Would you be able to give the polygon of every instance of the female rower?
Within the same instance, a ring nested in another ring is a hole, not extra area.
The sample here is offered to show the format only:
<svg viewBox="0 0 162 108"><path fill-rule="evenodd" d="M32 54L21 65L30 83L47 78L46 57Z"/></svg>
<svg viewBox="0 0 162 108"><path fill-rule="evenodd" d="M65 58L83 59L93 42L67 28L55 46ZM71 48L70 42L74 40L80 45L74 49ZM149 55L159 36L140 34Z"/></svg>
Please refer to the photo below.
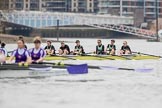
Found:
<svg viewBox="0 0 162 108"><path fill-rule="evenodd" d="M19 40L24 40L23 36L19 36ZM28 49L27 48L27 46L24 42L24 48Z"/></svg>
<svg viewBox="0 0 162 108"><path fill-rule="evenodd" d="M19 39L17 42L18 48L15 50L13 52L8 61L10 64L15 57L15 63L25 63L30 64L31 62L31 58L29 54L29 53L25 47L24 48L25 43L23 39Z"/></svg>
<svg viewBox="0 0 162 108"><path fill-rule="evenodd" d="M79 54L77 55L81 54L84 54L85 53L83 48L84 47L80 45L80 41L78 40L76 40L75 44L76 42L76 46L75 46L73 54L75 55Z"/></svg>
<svg viewBox="0 0 162 108"><path fill-rule="evenodd" d="M98 45L96 47L96 54L100 55L98 54L104 54L104 44L103 46L101 40L97 40Z"/></svg>
<svg viewBox="0 0 162 108"><path fill-rule="evenodd" d="M45 53L44 49L41 48L41 38L40 37L36 37L35 39L34 37L34 43L35 47L29 50L30 55L33 63L36 62L36 63L43 62L45 55L46 57L46 51Z"/></svg>
<svg viewBox="0 0 162 108"><path fill-rule="evenodd" d="M120 55L127 54L131 54L131 50L128 44L127 45L127 41L124 41L123 44L123 46L122 46L120 51Z"/></svg>
<svg viewBox="0 0 162 108"><path fill-rule="evenodd" d="M61 44L61 46L59 50L59 55L69 55L70 54L70 50L69 46L64 43L64 41L62 41Z"/></svg>
<svg viewBox="0 0 162 108"><path fill-rule="evenodd" d="M107 45L107 47L106 51L108 55L115 55L116 47L114 44L115 44L115 40L111 40L111 43Z"/></svg>

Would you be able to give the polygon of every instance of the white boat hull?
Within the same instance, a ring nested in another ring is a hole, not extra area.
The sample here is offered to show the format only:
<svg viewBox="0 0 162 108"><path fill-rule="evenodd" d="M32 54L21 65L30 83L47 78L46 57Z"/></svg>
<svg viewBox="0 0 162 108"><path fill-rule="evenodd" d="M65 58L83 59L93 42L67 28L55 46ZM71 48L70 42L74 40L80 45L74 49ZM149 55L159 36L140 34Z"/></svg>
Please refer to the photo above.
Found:
<svg viewBox="0 0 162 108"><path fill-rule="evenodd" d="M67 75L68 73L66 69L52 69L50 70L44 70L40 71L36 70L1 70L0 73L0 78L30 78L34 77L32 78L37 77L45 77L56 76L63 75Z"/></svg>

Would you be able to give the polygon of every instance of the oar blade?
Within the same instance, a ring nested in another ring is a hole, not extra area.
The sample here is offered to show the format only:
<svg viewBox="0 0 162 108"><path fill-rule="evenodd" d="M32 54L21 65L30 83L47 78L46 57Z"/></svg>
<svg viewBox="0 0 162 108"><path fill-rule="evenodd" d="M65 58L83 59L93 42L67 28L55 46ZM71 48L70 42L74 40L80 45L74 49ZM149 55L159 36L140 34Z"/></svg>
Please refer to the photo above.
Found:
<svg viewBox="0 0 162 108"><path fill-rule="evenodd" d="M122 70L133 71L146 73L154 71L153 70L153 68L139 68L135 69L131 68L120 68L109 66L100 66L100 69L105 70Z"/></svg>
<svg viewBox="0 0 162 108"><path fill-rule="evenodd" d="M79 64L81 65L77 65L67 66L67 70L69 74L87 74L88 72L88 65L86 64Z"/></svg>
<svg viewBox="0 0 162 108"><path fill-rule="evenodd" d="M153 70L153 68L145 68L141 69L135 69L136 72L141 72L146 73L154 71Z"/></svg>

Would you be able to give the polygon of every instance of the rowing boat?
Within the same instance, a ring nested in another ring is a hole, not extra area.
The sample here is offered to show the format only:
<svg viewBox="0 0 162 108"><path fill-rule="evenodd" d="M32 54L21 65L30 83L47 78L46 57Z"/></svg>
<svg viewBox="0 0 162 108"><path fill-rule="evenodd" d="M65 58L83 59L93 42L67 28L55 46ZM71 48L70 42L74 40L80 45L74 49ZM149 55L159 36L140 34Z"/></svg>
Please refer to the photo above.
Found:
<svg viewBox="0 0 162 108"><path fill-rule="evenodd" d="M55 60L157 60L161 58L162 58L161 56L152 55L143 53L135 52L133 54L121 55L99 55L93 54L77 55L64 55L66 56L58 55L47 55L44 60L50 61Z"/></svg>
<svg viewBox="0 0 162 108"><path fill-rule="evenodd" d="M149 59L156 60L161 58L157 56L144 55L142 54L133 54L131 55L124 55L120 56L116 55L85 55L83 56L75 55L59 56L60 55L52 56L47 56L46 55L45 60L49 61L56 60L145 60Z"/></svg>

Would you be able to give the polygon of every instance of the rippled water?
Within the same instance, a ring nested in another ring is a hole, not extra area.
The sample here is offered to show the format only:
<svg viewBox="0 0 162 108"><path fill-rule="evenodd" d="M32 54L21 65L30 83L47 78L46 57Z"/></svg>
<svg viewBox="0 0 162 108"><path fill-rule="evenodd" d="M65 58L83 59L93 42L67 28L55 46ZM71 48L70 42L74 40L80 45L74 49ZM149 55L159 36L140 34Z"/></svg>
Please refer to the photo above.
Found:
<svg viewBox="0 0 162 108"><path fill-rule="evenodd" d="M0 108L138 108L161 108L162 104L162 60L145 60L137 61L133 60L123 61L118 60L114 61L82 61L78 60L76 61L69 60L64 62L69 63L87 63L91 65L97 65L103 66L103 65L119 67L132 68L154 68L153 72L147 72L149 73L131 71L117 70L90 70L89 74L83 75L65 75L34 79L29 78L23 79L0 79ZM151 54L162 55L162 43L150 43L143 40L128 40L129 43L132 49L135 51L143 52ZM81 39L81 41L85 47L86 52L94 51L96 42L96 39ZM122 44L122 40L116 40L116 43L118 50ZM10 51L17 45L8 45L7 47ZM69 43L70 47L73 48L74 43ZM105 40L102 40L104 44L110 40ZM53 44L57 47L59 46L58 42ZM29 47L33 47L30 44ZM65 40L70 40L69 38ZM71 40L74 41L74 39Z"/></svg>

